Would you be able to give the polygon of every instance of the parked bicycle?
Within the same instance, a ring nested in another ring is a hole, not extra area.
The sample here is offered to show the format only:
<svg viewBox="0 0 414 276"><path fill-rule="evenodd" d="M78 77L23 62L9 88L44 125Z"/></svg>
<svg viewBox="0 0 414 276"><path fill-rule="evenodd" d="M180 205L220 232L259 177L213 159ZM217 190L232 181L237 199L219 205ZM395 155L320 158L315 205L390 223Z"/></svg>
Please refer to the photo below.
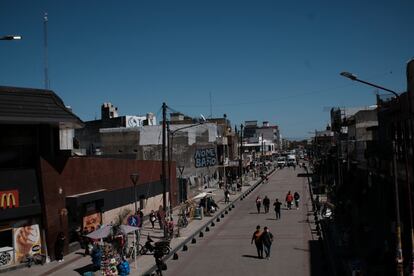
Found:
<svg viewBox="0 0 414 276"><path fill-rule="evenodd" d="M136 242L132 242L132 243L129 247L125 247L124 250L125 257L129 258L133 258L134 257L135 243ZM137 257L140 253L140 249L141 250L143 246L141 244L137 244L136 250L135 253Z"/></svg>

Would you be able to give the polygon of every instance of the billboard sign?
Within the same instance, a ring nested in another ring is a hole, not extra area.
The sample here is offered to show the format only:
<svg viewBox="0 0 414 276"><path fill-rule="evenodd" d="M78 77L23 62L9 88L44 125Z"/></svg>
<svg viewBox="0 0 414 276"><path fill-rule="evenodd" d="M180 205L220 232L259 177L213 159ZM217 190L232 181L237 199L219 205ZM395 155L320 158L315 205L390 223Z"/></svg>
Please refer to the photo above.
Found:
<svg viewBox="0 0 414 276"><path fill-rule="evenodd" d="M87 232L89 233L94 231L98 229L100 227L102 220L102 218L101 213L91 213L93 214L85 215L83 218L83 229Z"/></svg>
<svg viewBox="0 0 414 276"><path fill-rule="evenodd" d="M195 167L198 168L214 166L217 164L217 157L215 148L204 148L202 149L196 149L196 151L194 155L195 163Z"/></svg>
<svg viewBox="0 0 414 276"><path fill-rule="evenodd" d="M40 225L36 224L34 225L26 226L13 229L14 242L15 248L15 259L18 264L24 259L26 255L33 255L41 253L41 241L40 236L41 238L39 226Z"/></svg>
<svg viewBox="0 0 414 276"><path fill-rule="evenodd" d="M7 191L0 191L0 208L3 209L11 208L15 208L19 207L19 194L18 190L9 190Z"/></svg>

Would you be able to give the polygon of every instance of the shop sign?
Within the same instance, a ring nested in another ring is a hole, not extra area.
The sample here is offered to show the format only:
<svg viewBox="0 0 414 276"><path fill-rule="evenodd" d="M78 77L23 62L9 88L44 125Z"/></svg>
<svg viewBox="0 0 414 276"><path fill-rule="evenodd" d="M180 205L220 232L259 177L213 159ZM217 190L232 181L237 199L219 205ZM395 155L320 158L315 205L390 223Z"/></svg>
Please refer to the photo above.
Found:
<svg viewBox="0 0 414 276"><path fill-rule="evenodd" d="M18 264L23 260L26 255L33 255L41 253L41 243L39 226L40 225L36 224L34 225L16 228L13 230L14 234L14 239L15 259Z"/></svg>
<svg viewBox="0 0 414 276"><path fill-rule="evenodd" d="M196 149L195 156L194 154L195 163L195 167L198 168L214 166L217 164L217 157L215 148L205 148L203 149Z"/></svg>
<svg viewBox="0 0 414 276"><path fill-rule="evenodd" d="M7 191L0 191L0 208L3 209L11 208L15 208L19 207L19 194L18 190L9 190Z"/></svg>

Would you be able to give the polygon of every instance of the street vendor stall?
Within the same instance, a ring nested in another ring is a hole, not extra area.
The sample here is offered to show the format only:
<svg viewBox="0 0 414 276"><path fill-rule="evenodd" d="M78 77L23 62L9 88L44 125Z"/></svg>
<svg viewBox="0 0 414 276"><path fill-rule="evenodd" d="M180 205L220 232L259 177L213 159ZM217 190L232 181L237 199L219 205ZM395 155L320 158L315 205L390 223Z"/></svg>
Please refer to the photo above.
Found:
<svg viewBox="0 0 414 276"><path fill-rule="evenodd" d="M99 269L101 270L102 275L118 275L118 267L124 268L125 264L125 260L123 259L123 255L127 233L137 232L140 228L127 225L103 225L99 228L85 236L86 237L99 242L95 242L91 255L93 264ZM136 263L136 254L134 254L134 259ZM135 243L135 236L134 241Z"/></svg>

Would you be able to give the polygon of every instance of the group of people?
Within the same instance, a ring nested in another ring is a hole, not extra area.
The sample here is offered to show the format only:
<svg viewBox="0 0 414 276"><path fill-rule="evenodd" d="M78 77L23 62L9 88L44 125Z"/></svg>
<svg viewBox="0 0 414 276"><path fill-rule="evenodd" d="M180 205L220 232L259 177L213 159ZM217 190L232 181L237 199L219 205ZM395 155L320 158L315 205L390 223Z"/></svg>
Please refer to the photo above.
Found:
<svg viewBox="0 0 414 276"><path fill-rule="evenodd" d="M287 209L292 209L292 203L294 202L296 209L300 208L299 207L299 202L300 196L298 192L294 192L294 194L292 194L290 190L288 192L285 199ZM270 200L266 195L263 199L259 196L257 196L256 201L256 206L258 214L260 214L261 210L261 206L263 205L264 209L264 213L268 213L269 212L270 204ZM281 218L281 209L282 203L276 198L274 203L273 204L276 217L276 221L277 220Z"/></svg>
<svg viewBox="0 0 414 276"><path fill-rule="evenodd" d="M292 196L291 191L288 191L288 192L285 199L287 208L290 209L292 208L292 202L294 201L296 209L300 208L299 207L299 201L300 197L299 193L295 191L295 192Z"/></svg>
<svg viewBox="0 0 414 276"><path fill-rule="evenodd" d="M260 225L257 225L256 229L253 234L251 241L252 245L254 241L257 250L258 258L263 259L263 251L265 254L265 258L269 260L271 247L274 237L269 228L265 226L262 232ZM300 196L298 192L296 192L292 195L291 191L288 191L285 200L287 208L290 209L292 208L292 202L294 202L297 210L299 207L299 202ZM259 196L257 196L256 201L256 206L258 214L260 215L262 203L264 208L264 213L268 213L270 206L270 200L267 195L263 199ZM277 197L273 204L276 217L278 221L281 217L281 208L282 204Z"/></svg>

